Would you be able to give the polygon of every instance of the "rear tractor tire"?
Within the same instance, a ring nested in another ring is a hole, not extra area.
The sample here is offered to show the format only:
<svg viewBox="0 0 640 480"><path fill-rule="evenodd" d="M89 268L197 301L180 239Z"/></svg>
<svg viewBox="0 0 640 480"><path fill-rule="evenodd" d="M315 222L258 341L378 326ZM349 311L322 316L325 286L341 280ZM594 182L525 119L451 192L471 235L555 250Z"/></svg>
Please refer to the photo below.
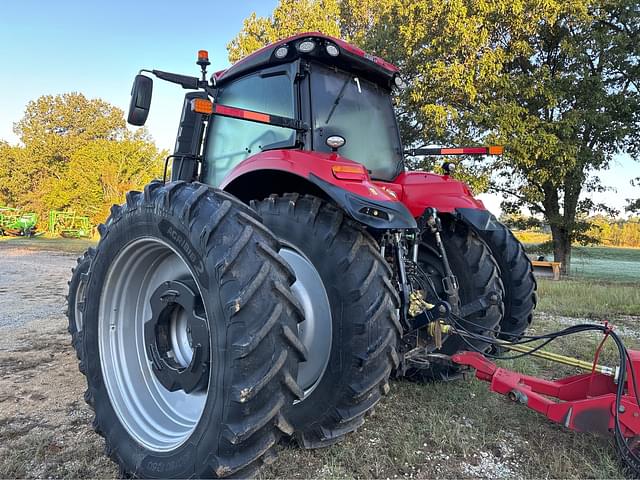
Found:
<svg viewBox="0 0 640 480"><path fill-rule="evenodd" d="M82 318L84 313L85 299L85 291L91 262L95 254L95 248L90 248L81 255L77 260L77 265L72 270L72 275L71 279L68 283L67 308L68 326L68 331L72 339L72 345L79 360L81 353L81 346Z"/></svg>
<svg viewBox="0 0 640 480"><path fill-rule="evenodd" d="M300 336L309 354L306 362L301 363L298 381L304 390L304 397L289 407L288 416L294 426L297 443L306 448L324 447L335 443L362 425L365 416L389 389L389 376L399 363L396 346L401 329L397 312L399 299L391 283L391 271L379 252L375 240L358 224L347 217L338 208L316 197L287 194L283 196L273 195L264 201L251 203L264 222L283 243L281 254L289 263L298 278L292 289L304 307L305 321L300 324Z"/></svg>
<svg viewBox="0 0 640 480"><path fill-rule="evenodd" d="M296 381L298 365L306 353L295 333L303 311L289 288L296 278L278 253L279 243L259 221L253 211L229 195L202 184L152 182L141 192L128 192L126 205L113 207L107 223L99 227L101 237L92 262L85 294L92 302L86 302L83 316L81 368L87 379L86 400L95 411L94 428L105 440L107 454L119 465L122 476L173 478L249 476L262 464L273 459L273 447L283 434L292 434L293 428L282 409L303 395Z"/></svg>

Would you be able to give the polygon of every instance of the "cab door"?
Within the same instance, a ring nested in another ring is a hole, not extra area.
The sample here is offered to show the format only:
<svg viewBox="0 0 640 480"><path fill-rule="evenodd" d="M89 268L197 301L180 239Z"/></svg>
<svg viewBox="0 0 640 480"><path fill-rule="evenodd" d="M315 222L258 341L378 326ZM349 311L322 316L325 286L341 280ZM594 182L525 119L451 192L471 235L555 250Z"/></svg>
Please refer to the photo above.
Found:
<svg viewBox="0 0 640 480"><path fill-rule="evenodd" d="M202 178L205 183L215 186L219 186L227 174L236 166L250 156L265 150L280 148L292 148L296 146L296 131L292 129L257 123L229 117L213 116L208 127L205 144ZM298 94L295 80L298 69L298 62L264 69L239 78L221 86L214 101L219 104L292 118L298 118Z"/></svg>

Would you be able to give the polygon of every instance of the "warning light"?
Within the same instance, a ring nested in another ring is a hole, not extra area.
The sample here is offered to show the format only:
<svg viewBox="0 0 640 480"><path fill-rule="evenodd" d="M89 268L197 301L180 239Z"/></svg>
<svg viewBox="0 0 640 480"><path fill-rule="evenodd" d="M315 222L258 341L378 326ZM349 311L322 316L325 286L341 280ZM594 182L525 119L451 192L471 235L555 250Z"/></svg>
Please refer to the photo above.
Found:
<svg viewBox="0 0 640 480"><path fill-rule="evenodd" d="M367 173L364 167L360 165L336 165L332 167L332 171L335 177L339 179L348 180L367 180Z"/></svg>
<svg viewBox="0 0 640 480"><path fill-rule="evenodd" d="M213 104L210 100L202 98L196 98L191 101L191 108L193 112L209 115L213 113Z"/></svg>
<svg viewBox="0 0 640 480"><path fill-rule="evenodd" d="M209 57L208 52L207 50L199 50L198 53L198 59L196 63L201 66L206 66L210 65Z"/></svg>
<svg viewBox="0 0 640 480"><path fill-rule="evenodd" d="M502 155L504 151L504 146L489 146L489 154L492 155Z"/></svg>

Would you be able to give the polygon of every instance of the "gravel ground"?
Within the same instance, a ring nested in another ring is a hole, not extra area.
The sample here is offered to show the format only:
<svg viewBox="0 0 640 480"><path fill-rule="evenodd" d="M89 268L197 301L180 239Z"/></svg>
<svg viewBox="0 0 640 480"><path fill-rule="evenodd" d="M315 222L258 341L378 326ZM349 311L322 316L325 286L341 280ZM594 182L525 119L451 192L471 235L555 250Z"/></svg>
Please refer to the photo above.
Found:
<svg viewBox="0 0 640 480"><path fill-rule="evenodd" d="M339 445L314 451L283 447L275 463L262 471L260 478L602 478L623 477L609 440L566 431L525 409L506 404L506 400L489 392L486 385L474 380L425 386L406 382L393 382L391 395L379 404L365 425ZM67 282L76 258L90 243L77 241L16 241L0 241L0 478L117 478L117 469L104 453L104 442L91 428L92 413L82 399L86 385L70 343L65 315ZM583 320L575 318L538 314L538 328L551 330ZM622 317L620 324L629 340L635 341L640 317Z"/></svg>
<svg viewBox="0 0 640 480"><path fill-rule="evenodd" d="M75 264L76 254L56 251L36 250L25 246L21 243L10 241L1 241L0 246L0 328L9 327L22 327L35 320L64 314L67 283L71 274L71 269Z"/></svg>
<svg viewBox="0 0 640 480"><path fill-rule="evenodd" d="M68 251L55 251L49 248L47 240L0 240L0 478L113 478L118 476L114 466L103 453L103 441L91 429L92 413L83 400L85 382L78 369L76 356L70 345L65 313L66 305L67 283L78 254L86 248L87 242L72 241L65 244Z"/></svg>

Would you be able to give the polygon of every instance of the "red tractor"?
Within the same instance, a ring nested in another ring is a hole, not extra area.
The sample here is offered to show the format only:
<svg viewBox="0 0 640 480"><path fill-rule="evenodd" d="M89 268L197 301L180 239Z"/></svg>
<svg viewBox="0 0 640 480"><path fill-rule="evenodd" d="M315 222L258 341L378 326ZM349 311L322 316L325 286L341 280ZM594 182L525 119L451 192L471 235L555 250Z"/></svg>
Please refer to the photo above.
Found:
<svg viewBox="0 0 640 480"><path fill-rule="evenodd" d="M126 474L145 477L246 476L272 457L272 449L282 434L292 435L302 447L315 448L333 444L362 425L366 413L388 392L390 376L407 376L420 381L455 378L460 372L450 357L463 349L487 350L491 346L481 338L518 339L530 324L537 294L531 264L514 235L476 200L467 186L447 175L405 171L405 155L482 155L502 153L496 147L403 150L392 102L393 90L402 84L396 67L341 40L317 33L305 33L274 43L207 79L208 54L199 52L200 78L144 69L134 80L128 122L143 126L151 103L152 75L191 90L185 98L168 180L151 182L142 192L128 192L125 205L113 207L109 219L100 228L101 242L80 259L70 285L69 327L88 385L85 398L95 411L94 428L105 438L108 453ZM478 335L472 340L448 333L446 324Z"/></svg>

